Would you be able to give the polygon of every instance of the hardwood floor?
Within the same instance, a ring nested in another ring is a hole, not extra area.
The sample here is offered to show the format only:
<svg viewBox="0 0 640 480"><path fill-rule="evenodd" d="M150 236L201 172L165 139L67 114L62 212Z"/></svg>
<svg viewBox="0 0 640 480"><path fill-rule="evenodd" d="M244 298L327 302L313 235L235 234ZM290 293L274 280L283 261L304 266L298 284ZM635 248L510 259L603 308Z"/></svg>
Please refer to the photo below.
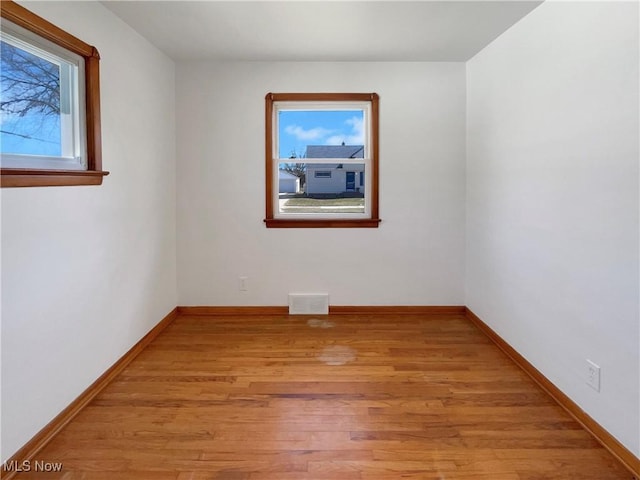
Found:
<svg viewBox="0 0 640 480"><path fill-rule="evenodd" d="M62 462L63 470L57 473L32 472L18 474L17 479L140 480L392 480L403 479L448 480L584 480L631 479L632 475L544 393L463 316L376 316L286 317L215 317L181 315L37 456L41 462Z"/></svg>

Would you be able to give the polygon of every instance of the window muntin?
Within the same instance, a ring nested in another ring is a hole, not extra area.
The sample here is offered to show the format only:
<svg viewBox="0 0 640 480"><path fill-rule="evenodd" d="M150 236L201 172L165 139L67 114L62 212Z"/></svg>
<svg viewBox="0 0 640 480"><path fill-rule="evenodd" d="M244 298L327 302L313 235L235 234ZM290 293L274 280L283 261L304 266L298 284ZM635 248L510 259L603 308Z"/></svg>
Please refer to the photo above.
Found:
<svg viewBox="0 0 640 480"><path fill-rule="evenodd" d="M100 78L99 65L100 57L97 49L49 22L11 0L3 0L0 15L3 22L9 22L35 36L34 47L49 51L44 45L55 45L53 55L77 65L78 75L77 86L59 91L61 107L65 111L78 110L77 115L79 122L72 129L77 133L77 137L67 136L67 141L61 143L60 152L67 157L59 156L51 158L38 158L37 160L46 161L46 167L32 166L7 167L3 164L0 170L0 187L62 186L73 185L101 185L103 177L110 173L102 170L101 130L100 113ZM68 84L65 77L69 71L68 67L58 69L63 84ZM69 102L64 95L77 91L77 103ZM67 118L60 118L61 130L69 131ZM78 56L84 61L84 67L76 60ZM61 162L54 166L50 161ZM21 161L25 160L24 153Z"/></svg>
<svg viewBox="0 0 640 480"><path fill-rule="evenodd" d="M268 227L314 226L376 227L379 222L378 215L377 172L378 163L377 152L378 107L376 94L267 94L267 215L266 222ZM284 171L299 176L300 191L291 192L291 180L278 173Z"/></svg>
<svg viewBox="0 0 640 480"><path fill-rule="evenodd" d="M85 142L82 133L85 129L84 59L79 56L4 19L0 36L2 73L0 79L2 101L0 126L1 167L86 170L87 164Z"/></svg>

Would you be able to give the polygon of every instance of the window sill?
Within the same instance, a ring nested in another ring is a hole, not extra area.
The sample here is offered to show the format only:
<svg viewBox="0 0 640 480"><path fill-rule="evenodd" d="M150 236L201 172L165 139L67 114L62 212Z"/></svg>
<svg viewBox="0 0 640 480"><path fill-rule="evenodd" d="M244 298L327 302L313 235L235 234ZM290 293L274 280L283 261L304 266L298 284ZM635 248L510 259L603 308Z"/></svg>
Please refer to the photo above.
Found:
<svg viewBox="0 0 640 480"><path fill-rule="evenodd" d="M290 219L277 219L269 218L264 220L267 228L378 228L381 221L380 219L355 219L351 220L347 219L338 219L334 220L328 219L306 220Z"/></svg>
<svg viewBox="0 0 640 480"><path fill-rule="evenodd" d="M28 169L2 168L0 171L0 187L4 188L9 187L35 187L58 186L102 185L102 178L110 173L105 171L67 170L46 170Z"/></svg>

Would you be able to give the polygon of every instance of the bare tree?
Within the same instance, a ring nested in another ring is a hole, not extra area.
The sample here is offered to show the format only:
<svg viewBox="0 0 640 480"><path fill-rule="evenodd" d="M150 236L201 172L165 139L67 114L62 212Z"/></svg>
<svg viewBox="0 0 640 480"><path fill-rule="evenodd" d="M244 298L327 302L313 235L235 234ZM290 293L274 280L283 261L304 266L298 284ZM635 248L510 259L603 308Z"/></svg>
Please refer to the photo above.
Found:
<svg viewBox="0 0 640 480"><path fill-rule="evenodd" d="M58 66L54 64L4 42L1 49L2 61L1 81L2 85L2 99L0 103L0 111L24 116L31 112L35 112L45 115L60 115L60 78Z"/></svg>
<svg viewBox="0 0 640 480"><path fill-rule="evenodd" d="M300 178L300 184L304 187L306 180L306 163L291 162L293 163L283 163L280 169L296 176ZM305 155L297 154L294 150L289 158L292 160L299 159L303 159Z"/></svg>
<svg viewBox="0 0 640 480"><path fill-rule="evenodd" d="M57 143L43 138L37 138L43 136L41 131L45 118L60 116L60 73L58 65L30 53L3 41L0 52L1 58L0 83L1 87L0 106L0 112L13 120L3 121L1 132L12 136L35 140L48 143Z"/></svg>

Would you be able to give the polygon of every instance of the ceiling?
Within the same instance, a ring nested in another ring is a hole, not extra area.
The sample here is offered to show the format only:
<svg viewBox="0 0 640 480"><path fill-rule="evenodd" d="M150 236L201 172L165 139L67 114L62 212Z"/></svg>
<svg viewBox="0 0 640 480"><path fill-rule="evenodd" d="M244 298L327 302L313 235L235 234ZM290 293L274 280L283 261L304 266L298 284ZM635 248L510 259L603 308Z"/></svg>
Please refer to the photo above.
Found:
<svg viewBox="0 0 640 480"><path fill-rule="evenodd" d="M455 1L260 1L102 1L104 5L165 53L175 60L313 61L466 61L542 2L538 1Z"/></svg>

